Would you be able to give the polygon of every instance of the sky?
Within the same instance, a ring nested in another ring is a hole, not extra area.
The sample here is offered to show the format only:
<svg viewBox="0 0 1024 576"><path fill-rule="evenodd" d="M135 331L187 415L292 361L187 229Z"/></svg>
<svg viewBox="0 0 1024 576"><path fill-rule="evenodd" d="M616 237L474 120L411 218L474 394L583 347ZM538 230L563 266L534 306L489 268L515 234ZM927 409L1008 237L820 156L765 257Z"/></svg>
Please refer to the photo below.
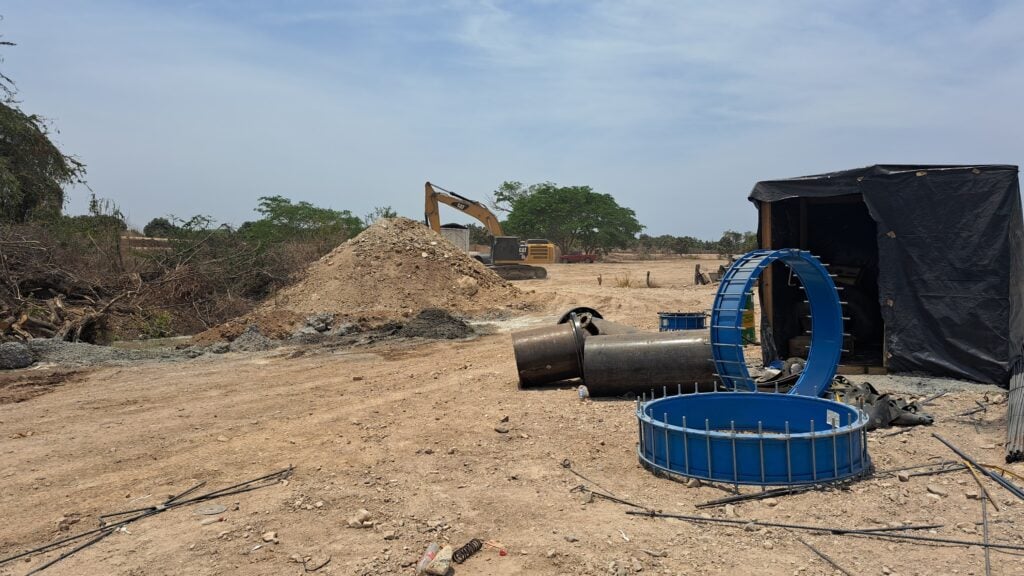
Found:
<svg viewBox="0 0 1024 576"><path fill-rule="evenodd" d="M1024 153L1024 2L916 0L831 1L487 0L266 1L220 0L183 2L7 0L1 8L0 35L18 45L1 50L0 71L16 80L23 110L50 118L59 146L88 165L88 188L71 189L67 212L83 213L90 193L114 200L138 229L154 217L206 215L234 226L259 216L253 210L260 196L280 195L362 215L388 205L402 215L422 220L424 180L482 201L505 180L590 186L634 210L647 233L717 238L725 229L755 230L756 210L746 198L755 182L885 163L1020 163ZM446 209L441 221L468 222L464 215Z"/></svg>

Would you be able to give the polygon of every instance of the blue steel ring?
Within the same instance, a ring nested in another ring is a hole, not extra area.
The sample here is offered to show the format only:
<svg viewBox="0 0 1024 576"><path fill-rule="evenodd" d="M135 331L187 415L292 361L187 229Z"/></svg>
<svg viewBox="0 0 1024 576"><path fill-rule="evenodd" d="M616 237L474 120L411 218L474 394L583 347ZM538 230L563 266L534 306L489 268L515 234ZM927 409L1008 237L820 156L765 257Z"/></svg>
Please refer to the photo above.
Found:
<svg viewBox="0 0 1024 576"><path fill-rule="evenodd" d="M763 270L776 261L785 262L802 284L812 317L812 331L806 366L789 393L816 397L824 394L831 384L842 352L843 334L842 311L836 288L826 268L810 252L796 249L756 250L741 256L726 272L721 279L712 310L710 335L713 359L717 374L726 388L737 390L757 391L756 384L750 376L743 352L742 324L746 301Z"/></svg>
<svg viewBox="0 0 1024 576"><path fill-rule="evenodd" d="M739 392L717 392L676 395L637 403L636 414L639 432L638 457L643 464L652 470L710 481L762 485L795 485L839 481L863 475L871 468L866 439L867 415L856 407L815 397Z"/></svg>

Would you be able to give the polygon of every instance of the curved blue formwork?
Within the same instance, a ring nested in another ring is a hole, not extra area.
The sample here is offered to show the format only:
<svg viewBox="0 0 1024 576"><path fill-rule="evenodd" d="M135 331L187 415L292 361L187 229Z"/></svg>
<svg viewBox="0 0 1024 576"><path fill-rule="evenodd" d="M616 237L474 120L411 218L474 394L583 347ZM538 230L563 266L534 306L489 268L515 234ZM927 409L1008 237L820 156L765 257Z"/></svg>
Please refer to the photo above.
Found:
<svg viewBox="0 0 1024 576"><path fill-rule="evenodd" d="M866 439L867 416L856 407L814 397L750 392L712 392L679 395L638 402L636 411L640 437L638 455L641 462L653 470L710 481L738 484L773 485L795 485L834 482L856 477L870 470Z"/></svg>
<svg viewBox="0 0 1024 576"><path fill-rule="evenodd" d="M712 309L710 335L713 359L718 377L726 387L736 390L757 391L756 385L749 374L743 352L742 322L745 304L763 270L776 261L785 263L801 283L810 306L812 321L811 342L806 365L789 394L819 396L827 390L832 381L842 352L843 334L842 311L836 288L827 270L818 259L807 251L792 249L756 250L743 255L723 274Z"/></svg>

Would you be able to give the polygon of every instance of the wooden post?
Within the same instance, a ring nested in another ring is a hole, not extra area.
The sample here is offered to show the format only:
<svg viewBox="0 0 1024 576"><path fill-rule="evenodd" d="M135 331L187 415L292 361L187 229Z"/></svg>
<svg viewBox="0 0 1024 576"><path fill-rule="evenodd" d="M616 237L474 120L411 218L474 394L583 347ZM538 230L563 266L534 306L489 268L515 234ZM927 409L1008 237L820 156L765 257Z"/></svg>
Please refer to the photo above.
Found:
<svg viewBox="0 0 1024 576"><path fill-rule="evenodd" d="M773 327L775 324L773 314L773 271L772 266L768 266L762 273L760 277L760 284L761 300L763 308L762 315L769 320ZM758 203L761 233L760 243L762 249L771 249L772 222L771 215L772 204L765 202Z"/></svg>

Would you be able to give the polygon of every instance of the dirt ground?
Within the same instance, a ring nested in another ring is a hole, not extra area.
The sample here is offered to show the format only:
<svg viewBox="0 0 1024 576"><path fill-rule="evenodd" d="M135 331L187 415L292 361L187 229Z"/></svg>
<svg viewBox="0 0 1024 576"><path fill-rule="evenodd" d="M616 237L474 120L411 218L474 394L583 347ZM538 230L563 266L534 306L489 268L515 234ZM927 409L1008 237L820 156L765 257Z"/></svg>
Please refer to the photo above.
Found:
<svg viewBox="0 0 1024 576"><path fill-rule="evenodd" d="M207 355L191 360L82 369L63 379L60 367L44 367L0 375L0 558L61 538L59 520L82 516L70 531L95 527L99 514L151 505L204 479L211 490L294 465L289 481L219 501L228 508L211 525L191 509L177 509L139 522L45 571L52 575L304 574L300 557L311 557L311 566L332 559L318 574L407 574L430 541L460 545L474 537L501 542L508 555L485 549L455 569L456 574L491 575L599 574L734 574L810 575L835 573L797 538L819 549L852 574L984 574L983 548L926 545L764 528L703 525L626 515L627 507L599 499L589 503L573 488L582 483L665 512L851 528L873 528L899 523L943 525L918 534L979 541L980 502L966 496L978 489L968 472L913 478L878 477L857 482L846 491L813 492L722 508L698 510L695 504L727 495L721 487L693 487L654 476L637 465L634 403L626 401L580 401L574 388L519 391L509 331L551 322L557 311L576 304L594 306L612 320L656 330L658 311L689 311L710 308L714 287L692 287L693 261L550 265L548 279L516 283L551 302L545 312L475 327L491 334L458 341L393 341L358 349L284 348L262 353ZM883 389L925 394L942 388L955 390L929 405L937 424L894 436L887 430L870 433L869 451L878 469L952 459L952 453L929 435L937 431L986 464L1002 461L1006 407L999 388L917 377L867 377ZM989 507L990 541L1024 545L1024 504L986 479L1000 510ZM992 574L1024 574L1024 562L1013 554L991 551ZM0 575L23 575L45 559L0 565ZM360 509L369 511L372 528L349 528L346 521ZM642 286L648 270L658 288L618 288L627 275ZM971 418L955 416L987 399L996 403ZM591 482L584 482L560 465L565 458ZM263 542L262 533L276 531L276 541Z"/></svg>

